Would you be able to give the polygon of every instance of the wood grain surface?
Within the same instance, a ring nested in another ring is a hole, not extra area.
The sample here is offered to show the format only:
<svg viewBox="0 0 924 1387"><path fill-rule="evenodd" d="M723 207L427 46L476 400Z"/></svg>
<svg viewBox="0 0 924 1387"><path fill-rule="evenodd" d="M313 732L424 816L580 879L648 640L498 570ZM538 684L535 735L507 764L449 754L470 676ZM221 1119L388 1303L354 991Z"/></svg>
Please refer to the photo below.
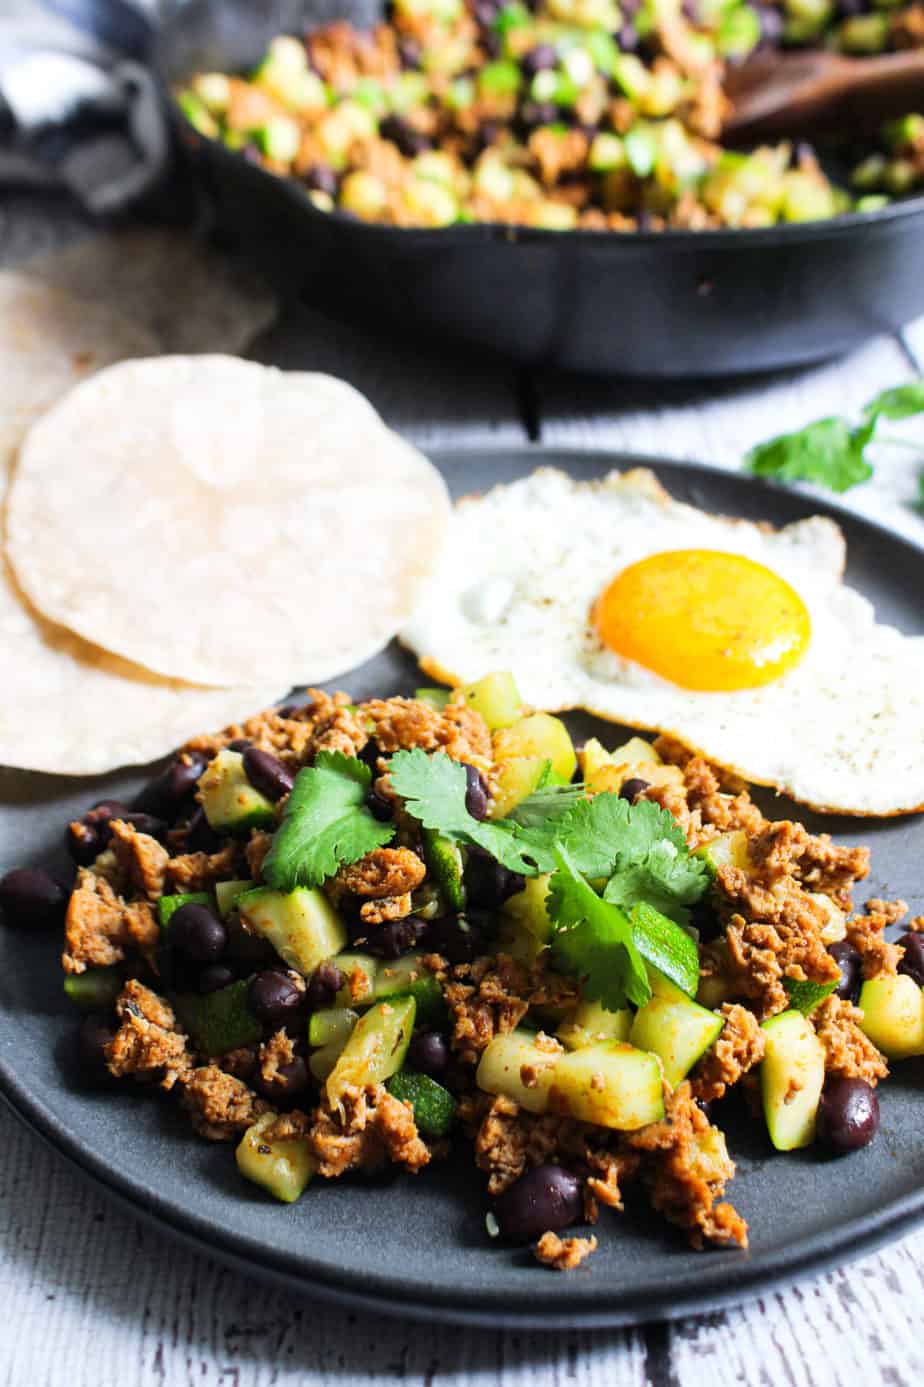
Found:
<svg viewBox="0 0 924 1387"><path fill-rule="evenodd" d="M19 1387L278 1387L394 1383L448 1387L766 1387L918 1387L924 1367L924 1232L913 1234L877 1255L724 1312L637 1331L541 1334L470 1331L338 1311L263 1285L192 1252L103 1199L62 1160L0 1108L0 1384ZM853 410L878 389L924 371L924 322L900 338L876 340L849 359L807 371L708 386L655 386L539 376L524 378L474 358L404 347L397 349L308 311L290 312L257 343L252 355L283 366L332 370L364 390L392 424L423 444L521 444L531 434L547 444L613 448L739 466L743 450L759 439L831 412ZM5 194L0 209L0 264L90 232L76 210L55 198ZM848 503L924 543L924 522L914 505L921 462L914 450L884 449L875 481L850 494Z"/></svg>

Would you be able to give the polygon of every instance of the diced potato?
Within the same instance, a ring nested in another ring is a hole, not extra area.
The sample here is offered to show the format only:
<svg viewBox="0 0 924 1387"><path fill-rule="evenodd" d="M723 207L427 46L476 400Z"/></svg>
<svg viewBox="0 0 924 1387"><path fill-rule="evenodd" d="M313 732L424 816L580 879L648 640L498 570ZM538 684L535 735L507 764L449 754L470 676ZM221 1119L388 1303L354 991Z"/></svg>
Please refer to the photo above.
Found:
<svg viewBox="0 0 924 1387"><path fill-rule="evenodd" d="M535 1034L523 1031L515 1031L495 1036L482 1055L476 1075L477 1086L484 1092L509 1097L528 1111L541 1114L547 1111L549 1103L549 1091L562 1053L558 1050L548 1050L537 1047Z"/></svg>

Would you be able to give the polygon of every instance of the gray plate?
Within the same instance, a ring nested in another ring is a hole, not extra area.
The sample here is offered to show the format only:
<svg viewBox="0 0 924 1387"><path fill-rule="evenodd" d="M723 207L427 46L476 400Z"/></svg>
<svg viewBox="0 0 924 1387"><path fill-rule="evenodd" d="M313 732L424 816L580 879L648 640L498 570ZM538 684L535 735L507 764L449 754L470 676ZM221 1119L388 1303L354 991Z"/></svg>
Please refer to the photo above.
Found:
<svg viewBox="0 0 924 1387"><path fill-rule="evenodd" d="M195 1244L256 1274L275 1276L308 1291L407 1315L524 1326L619 1325L711 1308L899 1236L924 1214L924 1063L908 1061L881 1090L882 1130L873 1146L844 1160L826 1160L814 1151L773 1155L760 1124L750 1124L736 1111L721 1118L740 1171L730 1193L751 1227L751 1251L693 1253L634 1196L625 1216L603 1215L599 1228L600 1249L584 1268L563 1278L543 1272L528 1255L494 1245L485 1236L482 1184L464 1147L450 1161L419 1176L314 1185L294 1208L276 1205L238 1177L229 1146L200 1143L174 1104L127 1089L115 1094L86 1094L76 1086L71 1062L74 1018L63 1002L56 959L60 940L0 930L0 1090L18 1116L121 1202ZM849 542L848 579L875 602L880 618L919 635L923 630L924 552L852 516L740 477L701 467L662 464L656 470L673 494L709 509L779 524L826 509L841 521ZM98 799L138 785L140 776L123 774L87 782L2 771L0 775L1 870L58 852L64 823ZM919 819L862 822L808 817L786 801L762 794L761 803L777 817L800 817L840 839L871 843L874 865L868 895L904 896L916 914L924 909L920 877L921 827ZM436 458L456 492L477 490L525 474L541 460L588 479L638 460L608 455L527 451L443 453ZM419 681L412 659L394 647L339 682L356 696L411 691ZM569 720L575 733L616 739L613 727L579 715ZM857 681L863 681L863 650L856 650Z"/></svg>

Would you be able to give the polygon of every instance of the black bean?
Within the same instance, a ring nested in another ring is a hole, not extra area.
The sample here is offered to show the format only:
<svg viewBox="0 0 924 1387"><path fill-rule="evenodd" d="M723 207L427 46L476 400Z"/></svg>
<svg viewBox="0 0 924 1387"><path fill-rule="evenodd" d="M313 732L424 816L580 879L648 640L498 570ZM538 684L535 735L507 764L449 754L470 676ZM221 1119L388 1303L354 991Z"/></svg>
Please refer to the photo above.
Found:
<svg viewBox="0 0 924 1387"><path fill-rule="evenodd" d="M305 996L306 1004L310 1011L325 1009L333 1005L337 994L344 985L345 979L340 969L333 963L328 960L319 965L308 984Z"/></svg>
<svg viewBox="0 0 924 1387"><path fill-rule="evenodd" d="M224 839L210 825L201 805L193 814L189 821L186 832L185 848L186 852L191 853L201 852L207 854L212 854L221 850L224 845Z"/></svg>
<svg viewBox="0 0 924 1387"><path fill-rule="evenodd" d="M49 872L39 868L17 868L6 873L0 881L0 913L5 924L32 929L53 927L61 922L67 902L67 894L61 885Z"/></svg>
<svg viewBox="0 0 924 1387"><path fill-rule="evenodd" d="M461 917L447 916L432 921L427 927L424 936L426 947L430 950L443 956L452 964L457 964L470 962L484 952L484 936L482 931L476 924Z"/></svg>
<svg viewBox="0 0 924 1387"><path fill-rule="evenodd" d="M826 1080L817 1116L817 1134L820 1141L832 1151L839 1154L859 1149L870 1143L878 1131L880 1122L879 1104L875 1090L862 1079L832 1076Z"/></svg>
<svg viewBox="0 0 924 1387"><path fill-rule="evenodd" d="M175 951L188 960L199 963L214 963L220 959L228 943L228 933L224 924L205 906L195 903L187 903L176 910L171 917L169 929L169 939Z"/></svg>
<svg viewBox="0 0 924 1387"><path fill-rule="evenodd" d="M502 0L474 0L472 11L478 24L489 30L495 21Z"/></svg>
<svg viewBox="0 0 924 1387"><path fill-rule="evenodd" d="M227 744L227 749L238 753L242 753L253 744L248 738L235 738Z"/></svg>
<svg viewBox="0 0 924 1387"><path fill-rule="evenodd" d="M620 798L627 800L631 803L634 803L640 795L650 788L650 783L641 778L633 777L624 782L619 792Z"/></svg>
<svg viewBox="0 0 924 1387"><path fill-rule="evenodd" d="M546 43L541 43L526 52L520 60L521 68L528 77L532 77L544 70L555 69L558 64L558 55L553 45Z"/></svg>
<svg viewBox="0 0 924 1387"><path fill-rule="evenodd" d="M774 46L779 45L782 39L785 25L785 20L782 11L771 4L755 6L759 24L761 43Z"/></svg>
<svg viewBox="0 0 924 1387"><path fill-rule="evenodd" d="M381 750L377 741L374 737L370 737L366 742L359 753L359 758L372 771L374 776L379 775L378 762L381 755Z"/></svg>
<svg viewBox="0 0 924 1387"><path fill-rule="evenodd" d="M628 53L633 53L637 50L639 42L638 35L634 24L630 21L626 21L620 30L617 39L619 49L623 52Z"/></svg>
<svg viewBox="0 0 924 1387"><path fill-rule="evenodd" d="M423 54L421 44L416 40L409 37L403 37L398 39L397 48L401 68L405 70L420 68Z"/></svg>
<svg viewBox="0 0 924 1387"><path fill-rule="evenodd" d="M118 817L135 828L137 832L153 837L161 842L165 839L169 830L169 825L162 819L147 813L131 810L122 815L112 817Z"/></svg>
<svg viewBox="0 0 924 1387"><path fill-rule="evenodd" d="M260 1092L267 1100L275 1105L282 1107L292 1103L308 1088L310 1080L307 1065L301 1056L296 1055L289 1063L279 1066L272 1078L268 1080L258 1075L256 1084Z"/></svg>
<svg viewBox="0 0 924 1387"><path fill-rule="evenodd" d="M381 138L390 141L396 145L402 155L410 159L431 148L431 142L429 138L414 128L406 118L393 113L387 116L380 122L379 131Z"/></svg>
<svg viewBox="0 0 924 1387"><path fill-rule="evenodd" d="M299 1015L303 1002L303 994L292 980L284 973L277 970L267 969L255 975L248 988L248 1001L251 1011L262 1024L273 1030L283 1027Z"/></svg>
<svg viewBox="0 0 924 1387"><path fill-rule="evenodd" d="M835 995L849 1001L855 1000L860 987L862 961L859 952L845 940L829 946L828 952L837 963L841 972L840 981L835 989Z"/></svg>
<svg viewBox="0 0 924 1387"><path fill-rule="evenodd" d="M898 972L911 977L920 986L924 986L924 935L914 932L908 932L897 941L904 949L904 955L898 966Z"/></svg>
<svg viewBox="0 0 924 1387"><path fill-rule="evenodd" d="M99 829L82 820L72 822L67 828L67 848L72 861L79 866L88 867L103 850L103 841Z"/></svg>
<svg viewBox="0 0 924 1387"><path fill-rule="evenodd" d="M866 0L836 0L836 10L839 17L846 18L852 18L867 13L871 7Z"/></svg>
<svg viewBox="0 0 924 1387"><path fill-rule="evenodd" d="M157 776L152 779L132 800L132 809L170 820L174 819L190 797L207 765L205 757L198 755L191 755L185 758L177 757Z"/></svg>
<svg viewBox="0 0 924 1387"><path fill-rule="evenodd" d="M499 907L507 898L523 889L526 880L523 876L506 868L482 849L473 847L468 852L464 878L468 902L473 908L487 910Z"/></svg>
<svg viewBox="0 0 924 1387"><path fill-rule="evenodd" d="M497 121L487 120L480 125L475 138L476 146L479 152L496 144L501 136L502 130L501 126Z"/></svg>
<svg viewBox="0 0 924 1387"><path fill-rule="evenodd" d="M268 799L275 802L291 792L295 778L293 772L277 758L271 754L254 746L250 746L243 752L243 769L250 784Z"/></svg>
<svg viewBox="0 0 924 1387"><path fill-rule="evenodd" d="M234 975L231 969L225 963L213 963L208 965L200 971L197 981L197 989L200 994L208 994L229 985L234 979Z"/></svg>
<svg viewBox="0 0 924 1387"><path fill-rule="evenodd" d="M487 814L489 798L486 784L481 774L476 767L466 763L465 768L467 783L465 802L468 813L477 820L483 820Z"/></svg>
<svg viewBox="0 0 924 1387"><path fill-rule="evenodd" d="M522 104L519 114L519 123L526 132L543 126L557 123L559 119L559 111L557 106L550 102L541 102L527 101Z"/></svg>
<svg viewBox="0 0 924 1387"><path fill-rule="evenodd" d="M530 1169L505 1190L494 1202L494 1210L502 1237L511 1242L520 1244L533 1241L549 1230L557 1231L581 1219L583 1214L582 1185L578 1178L561 1167L553 1164L543 1164Z"/></svg>
<svg viewBox="0 0 924 1387"><path fill-rule="evenodd" d="M374 787L366 796L366 805L375 819L381 822L389 821L393 818L394 810L394 803L380 794Z"/></svg>
<svg viewBox="0 0 924 1387"><path fill-rule="evenodd" d="M318 163L311 166L305 175L305 184L310 190L323 192L332 198L336 198L338 192L339 180L335 170L325 163ZM291 712L284 709L278 709L279 716L285 717L292 716ZM293 711L297 710L297 705L292 705Z"/></svg>
<svg viewBox="0 0 924 1387"><path fill-rule="evenodd" d="M409 915L403 919L392 921L379 925L367 926L366 947L370 953L391 960L398 958L403 953L415 947L421 934L426 927L425 923Z"/></svg>
<svg viewBox="0 0 924 1387"><path fill-rule="evenodd" d="M714 906L706 897L692 906L690 912L690 924L698 930L701 940L706 941L716 938L723 932L723 924Z"/></svg>
<svg viewBox="0 0 924 1387"><path fill-rule="evenodd" d="M113 1078L106 1063L105 1048L114 1038L114 1032L109 1022L109 1018L102 1014L92 1013L83 1018L77 1032L76 1054L81 1076L87 1082L93 1084L105 1084Z"/></svg>
<svg viewBox="0 0 924 1387"><path fill-rule="evenodd" d="M406 1062L408 1069L435 1077L439 1076L446 1070L450 1053L447 1039L442 1033L435 1031L417 1031L412 1037L408 1049Z"/></svg>

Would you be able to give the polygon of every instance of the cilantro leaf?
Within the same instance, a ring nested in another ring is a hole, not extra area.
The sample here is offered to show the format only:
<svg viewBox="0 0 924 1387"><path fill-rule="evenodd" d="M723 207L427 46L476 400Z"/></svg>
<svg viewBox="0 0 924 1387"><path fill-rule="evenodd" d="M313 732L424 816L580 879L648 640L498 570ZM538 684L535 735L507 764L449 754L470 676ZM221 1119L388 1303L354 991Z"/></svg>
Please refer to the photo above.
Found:
<svg viewBox="0 0 924 1387"><path fill-rule="evenodd" d="M629 909L643 901L681 926L689 921L689 906L698 901L708 888L709 877L704 864L698 859L677 853L672 843L665 841L653 845L643 861L615 869L602 894L607 901Z"/></svg>
<svg viewBox="0 0 924 1387"><path fill-rule="evenodd" d="M904 385L882 391L866 405L863 412L866 419L875 422L880 416L895 421L906 419L924 411L924 380L918 380Z"/></svg>
<svg viewBox="0 0 924 1387"><path fill-rule="evenodd" d="M465 844L482 847L510 870L532 876L544 869L531 852L528 834L516 825L479 821L469 814L465 804L467 781L464 765L441 752L430 754L418 748L408 751L398 751L388 760L392 788L405 801L408 812L418 819L424 827L436 830Z"/></svg>
<svg viewBox="0 0 924 1387"><path fill-rule="evenodd" d="M864 450L872 436L876 415L854 428L844 417L834 416L816 421L802 429L775 437L751 449L746 457L746 465L754 474L784 481L804 480L817 483L837 492L844 492L871 477L873 469L864 456Z"/></svg>
<svg viewBox="0 0 924 1387"><path fill-rule="evenodd" d="M577 804L585 799L587 794L586 786L582 783L573 783L566 785L547 786L535 791L515 806L504 822L514 823L528 830L546 827L557 822Z"/></svg>
<svg viewBox="0 0 924 1387"><path fill-rule="evenodd" d="M559 826L559 837L576 863L579 870L592 879L609 876L618 867L642 863L655 845L666 839L678 854L688 852L685 836L671 815L655 803L642 799L634 805L613 792L604 792L576 804Z"/></svg>
<svg viewBox="0 0 924 1387"><path fill-rule="evenodd" d="M639 1006L644 1005L652 995L646 969L634 941L631 921L623 909L601 899L580 873L564 847L560 845L554 850L556 869L550 880L547 908L553 924L551 946L557 967L581 980L583 996L602 1003L609 1010L619 1010L629 1002Z"/></svg>
<svg viewBox="0 0 924 1387"><path fill-rule="evenodd" d="M262 873L268 884L278 890L289 891L299 886L315 887L335 873L341 865L353 863L374 849L389 842L395 831L394 825L378 822L363 804L371 782L371 771L362 761L338 752L323 751L318 754L315 765L299 771L285 807L281 824L274 835L270 851L263 864Z"/></svg>

